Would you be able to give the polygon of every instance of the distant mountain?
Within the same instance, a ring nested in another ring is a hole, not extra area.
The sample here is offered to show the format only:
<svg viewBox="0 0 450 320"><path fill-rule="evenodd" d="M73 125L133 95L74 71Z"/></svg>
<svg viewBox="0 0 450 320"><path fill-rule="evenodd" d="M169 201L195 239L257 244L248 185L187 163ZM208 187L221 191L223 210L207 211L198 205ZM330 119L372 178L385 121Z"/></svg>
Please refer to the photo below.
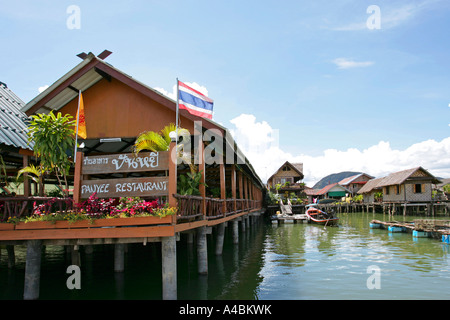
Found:
<svg viewBox="0 0 450 320"><path fill-rule="evenodd" d="M319 181L313 186L313 189L321 189L326 186L330 184L336 183L340 181L345 178L362 173L360 172L355 172L345 171L343 172L331 174L323 178Z"/></svg>

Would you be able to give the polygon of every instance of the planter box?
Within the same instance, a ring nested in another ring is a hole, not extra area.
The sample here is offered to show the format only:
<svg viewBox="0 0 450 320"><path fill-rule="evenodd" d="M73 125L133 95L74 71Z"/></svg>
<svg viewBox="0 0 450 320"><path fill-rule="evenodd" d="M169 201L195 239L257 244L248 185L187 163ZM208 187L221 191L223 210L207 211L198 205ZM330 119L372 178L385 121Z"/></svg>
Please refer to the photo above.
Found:
<svg viewBox="0 0 450 320"><path fill-rule="evenodd" d="M141 217L119 218L109 218L89 220L83 220L74 222L64 221L53 221L55 222L45 221L21 222L16 225L14 229L17 230L25 230L48 229L68 229L87 228L110 227L135 226L152 225L172 224L172 216L168 216L163 218L155 217Z"/></svg>
<svg viewBox="0 0 450 320"><path fill-rule="evenodd" d="M11 223L0 223L0 231L12 230L14 229L15 225Z"/></svg>

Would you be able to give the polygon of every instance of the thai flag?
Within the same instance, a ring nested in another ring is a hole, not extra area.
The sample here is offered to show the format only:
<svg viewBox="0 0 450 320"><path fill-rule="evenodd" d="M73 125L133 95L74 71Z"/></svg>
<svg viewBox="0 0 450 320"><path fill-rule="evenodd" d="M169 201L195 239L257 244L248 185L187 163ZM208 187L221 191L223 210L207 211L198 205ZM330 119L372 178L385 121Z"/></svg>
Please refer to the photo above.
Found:
<svg viewBox="0 0 450 320"><path fill-rule="evenodd" d="M180 81L178 81L179 107L179 109L184 109L188 110L191 114L205 118L212 119L213 109L213 100L212 100L203 94Z"/></svg>

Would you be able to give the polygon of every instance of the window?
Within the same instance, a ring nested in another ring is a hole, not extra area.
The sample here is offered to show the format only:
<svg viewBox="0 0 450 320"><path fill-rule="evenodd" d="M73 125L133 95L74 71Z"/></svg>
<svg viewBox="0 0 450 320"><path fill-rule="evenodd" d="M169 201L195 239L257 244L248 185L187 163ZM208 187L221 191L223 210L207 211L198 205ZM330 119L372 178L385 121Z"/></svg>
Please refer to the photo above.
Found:
<svg viewBox="0 0 450 320"><path fill-rule="evenodd" d="M422 193L422 184L415 184L414 187L414 193Z"/></svg>
<svg viewBox="0 0 450 320"><path fill-rule="evenodd" d="M400 195L401 187L400 185L396 185L396 192L397 196L399 193Z"/></svg>
<svg viewBox="0 0 450 320"><path fill-rule="evenodd" d="M286 166L285 167L284 166L282 170L285 171L290 171L291 170L290 167Z"/></svg>
<svg viewBox="0 0 450 320"><path fill-rule="evenodd" d="M389 191L390 187L388 186L386 187L385 188L385 194L388 195L389 195L389 193L390 189Z"/></svg>

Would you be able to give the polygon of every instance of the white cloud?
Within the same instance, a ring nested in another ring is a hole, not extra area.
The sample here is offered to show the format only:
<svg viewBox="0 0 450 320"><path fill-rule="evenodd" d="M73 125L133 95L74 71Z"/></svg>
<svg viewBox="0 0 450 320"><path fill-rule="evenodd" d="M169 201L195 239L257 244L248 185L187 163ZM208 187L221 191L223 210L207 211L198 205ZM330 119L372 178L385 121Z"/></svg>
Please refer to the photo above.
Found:
<svg viewBox="0 0 450 320"><path fill-rule="evenodd" d="M264 182L286 161L294 162L302 162L304 166L305 183L311 187L318 181L326 175L343 171L357 171L364 172L376 177L380 177L390 173L419 166L423 167L438 177L450 177L450 137L446 138L441 141L429 140L414 144L403 150L397 150L392 148L389 142L381 141L377 144L362 150L355 148L351 148L343 151L334 149L328 149L318 156L311 156L303 154L295 155L285 152L278 145L278 129L273 129L267 121L257 122L254 115L242 114L230 121L234 126L230 130L241 149L252 164L258 174Z"/></svg>
<svg viewBox="0 0 450 320"><path fill-rule="evenodd" d="M359 62L351 60L344 58L337 58L332 61L332 62L337 65L338 68L341 69L357 68L362 67L366 67L370 66L374 64L374 62L370 61L363 62Z"/></svg>
<svg viewBox="0 0 450 320"><path fill-rule="evenodd" d="M45 85L38 88L39 93L41 93L46 90L49 86L50 85Z"/></svg>

